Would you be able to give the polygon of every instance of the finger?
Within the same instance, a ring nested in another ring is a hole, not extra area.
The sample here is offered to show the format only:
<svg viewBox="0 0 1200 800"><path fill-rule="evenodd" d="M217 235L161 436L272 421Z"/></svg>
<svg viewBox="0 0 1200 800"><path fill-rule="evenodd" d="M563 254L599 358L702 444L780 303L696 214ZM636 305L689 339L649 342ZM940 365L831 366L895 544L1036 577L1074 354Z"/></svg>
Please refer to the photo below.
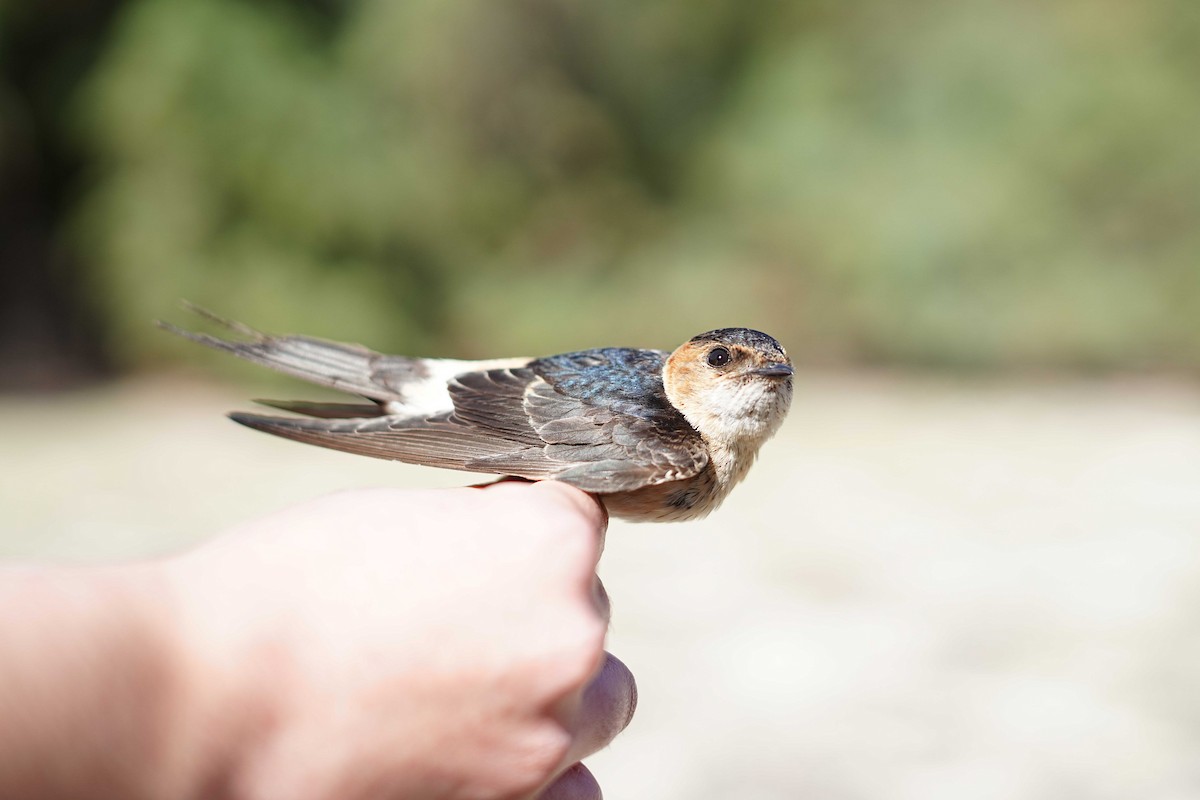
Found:
<svg viewBox="0 0 1200 800"><path fill-rule="evenodd" d="M599 784L587 768L579 763L575 763L565 771L546 789L538 796L538 800L602 800L602 794Z"/></svg>
<svg viewBox="0 0 1200 800"><path fill-rule="evenodd" d="M637 692L635 680L629 669L618 659L609 653L605 653L604 665L585 690L575 718L575 734L566 759L567 763L577 761L600 750L609 744L630 723L637 704Z"/></svg>
<svg viewBox="0 0 1200 800"><path fill-rule="evenodd" d="M531 488L537 491L554 493L587 519L590 524L599 531L599 550L602 551L604 538L609 519L607 510L597 495L590 494L563 482L551 480L536 481Z"/></svg>
<svg viewBox="0 0 1200 800"><path fill-rule="evenodd" d="M492 492L531 491L542 493L546 499L576 514L594 534L596 538L595 546L597 562L603 552L609 519L608 511L599 496L585 492L573 486L559 481L549 480L531 481L523 478L507 476L491 482L475 484L467 488Z"/></svg>

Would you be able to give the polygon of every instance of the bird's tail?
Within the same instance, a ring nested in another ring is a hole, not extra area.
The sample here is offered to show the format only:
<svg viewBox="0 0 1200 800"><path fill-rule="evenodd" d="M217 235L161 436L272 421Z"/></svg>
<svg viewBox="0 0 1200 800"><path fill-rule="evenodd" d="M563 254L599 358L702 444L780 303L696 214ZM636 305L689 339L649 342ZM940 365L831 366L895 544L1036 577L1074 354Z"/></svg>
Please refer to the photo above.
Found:
<svg viewBox="0 0 1200 800"><path fill-rule="evenodd" d="M317 384L366 397L381 402L398 399L404 381L419 369L414 360L398 356L385 356L358 345L344 344L306 336L264 334L240 323L225 319L197 306L185 303L186 308L247 339L241 342L186 330L162 321L156 323L162 328L197 343L233 354L238 357ZM287 409L319 417L346 416L349 410L345 405L339 409L332 407L321 408L321 404L297 404L305 406ZM378 413L378 408L366 414L357 414L369 416ZM279 403L269 402L266 404L282 407Z"/></svg>
<svg viewBox="0 0 1200 800"><path fill-rule="evenodd" d="M310 417L326 419L355 419L375 416L381 414L381 407L377 404L294 401L266 399L254 399L256 404Z"/></svg>

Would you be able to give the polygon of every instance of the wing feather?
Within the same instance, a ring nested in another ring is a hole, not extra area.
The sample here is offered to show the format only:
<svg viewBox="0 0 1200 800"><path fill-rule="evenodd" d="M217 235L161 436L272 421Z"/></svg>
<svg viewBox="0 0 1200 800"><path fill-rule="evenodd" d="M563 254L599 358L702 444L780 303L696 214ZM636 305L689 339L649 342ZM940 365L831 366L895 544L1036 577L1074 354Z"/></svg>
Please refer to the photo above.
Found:
<svg viewBox="0 0 1200 800"><path fill-rule="evenodd" d="M296 419L237 413L230 416L241 424L286 438L361 455L458 470L511 475L533 479L559 479L590 492L613 493L695 476L707 463L707 453L698 435L686 423L661 416L637 417L554 390L546 380L528 368L516 368L465 374L455 379L449 388L455 411L432 418L385 416L360 419Z"/></svg>
<svg viewBox="0 0 1200 800"><path fill-rule="evenodd" d="M159 323L185 338L312 382L374 399L375 405L265 401L268 405L313 417L308 419L237 413L229 416L243 425L285 438L360 455L461 470L563 480L585 490L600 493L620 492L691 477L705 468L709 460L701 437L666 399L660 375L666 352L609 348L534 360L516 359L488 362L435 361L379 354L364 347L301 336L272 336L208 315L245 337L249 341L229 341ZM403 390L434 383L444 386L450 405L443 411L418 411L438 404L407 405Z"/></svg>

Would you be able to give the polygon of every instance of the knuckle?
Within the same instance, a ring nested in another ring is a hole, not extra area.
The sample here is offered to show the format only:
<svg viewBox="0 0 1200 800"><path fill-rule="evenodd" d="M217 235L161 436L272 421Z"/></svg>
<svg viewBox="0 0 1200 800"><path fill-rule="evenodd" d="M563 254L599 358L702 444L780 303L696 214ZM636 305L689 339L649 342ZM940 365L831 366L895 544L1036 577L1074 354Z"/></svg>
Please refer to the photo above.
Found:
<svg viewBox="0 0 1200 800"><path fill-rule="evenodd" d="M572 736L561 725L551 722L546 722L534 727L515 744L509 760L510 788L515 796L526 796L543 786L563 764L571 748Z"/></svg>
<svg viewBox="0 0 1200 800"><path fill-rule="evenodd" d="M559 481L542 481L534 484L535 490L539 491L550 501L550 505L563 517L565 523L580 526L598 536L607 525L607 513L601 501L596 497L570 485Z"/></svg>
<svg viewBox="0 0 1200 800"><path fill-rule="evenodd" d="M529 544L528 557L534 562L551 570L555 576L555 582L561 589L565 588L570 596L586 599L594 604L594 586L596 565L599 559L598 538L550 523L543 528Z"/></svg>
<svg viewBox="0 0 1200 800"><path fill-rule="evenodd" d="M553 698L559 698L581 691L603 665L604 628L597 620L593 619L574 624L557 635L541 654L537 670L544 690Z"/></svg>
<svg viewBox="0 0 1200 800"><path fill-rule="evenodd" d="M603 649L606 631L602 621L593 616L584 622L579 624L574 634L568 638L566 647L561 651L559 659L561 672L564 678L571 683L580 686L584 685L602 666L604 654Z"/></svg>

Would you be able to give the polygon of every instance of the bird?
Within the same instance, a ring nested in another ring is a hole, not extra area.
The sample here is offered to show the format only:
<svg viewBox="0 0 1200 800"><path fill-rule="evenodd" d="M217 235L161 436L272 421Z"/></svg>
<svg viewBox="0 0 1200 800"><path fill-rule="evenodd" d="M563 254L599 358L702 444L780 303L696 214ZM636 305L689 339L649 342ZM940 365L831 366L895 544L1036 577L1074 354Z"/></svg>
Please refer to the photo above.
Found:
<svg viewBox="0 0 1200 800"><path fill-rule="evenodd" d="M598 496L611 516L635 522L698 520L716 509L747 473L762 446L781 426L792 400L794 368L786 351L775 338L754 329L734 327L703 332L671 350L604 347L537 358L466 360L381 354L365 347L301 335L270 335L196 307L191 308L237 336L226 339L160 322L160 326L187 339L316 384L359 396L368 402L343 403L255 400L258 404L301 416L231 412L228 417L244 426L292 440L356 454L421 465L525 479L561 481Z"/></svg>

